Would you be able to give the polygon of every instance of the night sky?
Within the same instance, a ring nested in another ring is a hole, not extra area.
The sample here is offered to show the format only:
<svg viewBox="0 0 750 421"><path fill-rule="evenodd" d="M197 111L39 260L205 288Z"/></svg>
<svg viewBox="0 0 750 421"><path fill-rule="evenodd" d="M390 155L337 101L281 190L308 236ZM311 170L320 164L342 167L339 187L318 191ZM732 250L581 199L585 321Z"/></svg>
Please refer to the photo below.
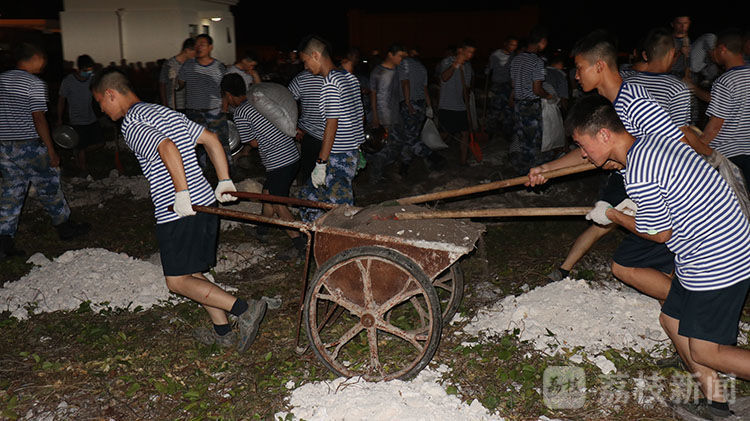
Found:
<svg viewBox="0 0 750 421"><path fill-rule="evenodd" d="M569 49L576 39L597 28L605 28L617 35L622 49L628 49L651 28L659 25L667 26L676 12L692 16L691 34L693 38L705 32L716 32L726 27L748 25L741 20L745 15L721 2L712 7L672 7L656 1L602 2L534 1L516 1L495 2L503 6L430 6L429 11L473 10L499 10L518 7L523 4L539 5L541 12L541 23L548 27L550 32L549 42L551 48ZM338 45L344 45L348 42L347 19L347 9L342 2L307 2L296 6L288 2L273 0L240 0L238 5L233 8L236 24L236 35L239 45L275 45L281 48L294 48L299 40L308 33L317 33ZM56 19L63 6L63 0L31 1L3 1L0 7L0 18L47 18ZM379 12L413 12L425 9L415 6L404 6L404 2L378 1L376 6L357 5L360 10ZM425 31L442 29L425 27Z"/></svg>

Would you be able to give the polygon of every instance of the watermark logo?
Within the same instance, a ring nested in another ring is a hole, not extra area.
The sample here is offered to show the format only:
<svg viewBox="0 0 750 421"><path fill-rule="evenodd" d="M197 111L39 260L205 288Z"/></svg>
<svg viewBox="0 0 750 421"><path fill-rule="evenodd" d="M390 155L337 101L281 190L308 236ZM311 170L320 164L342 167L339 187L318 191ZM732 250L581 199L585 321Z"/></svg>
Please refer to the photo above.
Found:
<svg viewBox="0 0 750 421"><path fill-rule="evenodd" d="M550 366L545 369L543 376L543 397L545 405L551 409L577 409L584 406L586 398L586 384L585 373L582 368L573 366Z"/></svg>

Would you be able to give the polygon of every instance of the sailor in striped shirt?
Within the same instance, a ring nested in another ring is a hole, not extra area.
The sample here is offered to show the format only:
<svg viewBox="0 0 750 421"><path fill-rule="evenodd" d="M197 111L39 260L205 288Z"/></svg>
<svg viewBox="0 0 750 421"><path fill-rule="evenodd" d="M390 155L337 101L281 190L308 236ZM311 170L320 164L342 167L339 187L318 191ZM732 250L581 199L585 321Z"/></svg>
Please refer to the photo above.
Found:
<svg viewBox="0 0 750 421"><path fill-rule="evenodd" d="M633 217L611 207L604 214L613 222L646 239L666 244L675 254L676 275L662 308L660 322L689 369L694 374L710 404L712 413L726 415L730 413L718 381L716 369L750 380L750 351L736 347L739 320L750 285L750 223L743 215L736 195L716 171L687 145L668 136L652 133L634 137L626 131L615 110L605 98L590 96L580 100L566 119L566 128L580 148L581 156L600 167L607 162L613 162L622 169L628 194L637 205L637 213Z"/></svg>
<svg viewBox="0 0 750 421"><path fill-rule="evenodd" d="M313 74L323 76L324 80L321 90L320 110L326 122L321 150L310 178L300 191L300 197L310 200L352 205L354 201L352 186L352 181L356 173L359 161L359 147L364 141L364 115L359 83L355 76L345 71L337 69L332 61L329 43L313 35L304 41L300 56L309 72ZM303 208L301 212L302 221L311 222L323 213L319 209Z"/></svg>
<svg viewBox="0 0 750 421"><path fill-rule="evenodd" d="M127 145L133 150L149 183L156 216L156 235L158 240L163 270L168 288L203 305L213 322L214 329L198 329L192 333L196 339L205 343L216 343L222 346L235 346L238 351L245 351L253 341L267 305L261 301L247 301L233 297L207 279L203 273L215 265L218 228L218 218L216 214L204 213L196 214L191 205L213 206L217 199L220 203L236 199L229 193L235 191L219 140L216 135L190 120L184 115L162 105L143 103L134 93L125 75L113 67L102 72L92 83L92 91L103 112L113 120L123 119L121 130ZM220 180L214 192L197 164L195 145L203 145L212 161ZM239 332L233 332L227 318L227 311L238 317Z"/></svg>
<svg viewBox="0 0 750 421"><path fill-rule="evenodd" d="M320 94L324 78L318 75L314 75L307 70L303 70L294 77L288 87L294 98L299 102L300 110L296 139L301 142L301 149L300 170L298 175L299 185L303 184L310 176L315 166L315 162L320 152L325 125L325 121L320 109Z"/></svg>
<svg viewBox="0 0 750 421"><path fill-rule="evenodd" d="M240 75L234 74L226 74L222 80L221 85L222 93L228 103L234 108L234 119L241 141L259 150L262 163L266 170L266 179L263 186L263 193L278 196L288 197L291 184L298 173L300 155L293 138L283 133L259 112L247 99L245 83ZM286 205L263 203L262 216L271 217L276 216L283 220L293 221L294 218ZM307 243L297 230L286 230L292 240L294 254L281 256L285 260L289 260L294 257L304 258Z"/></svg>
<svg viewBox="0 0 750 421"><path fill-rule="evenodd" d="M713 51L714 60L727 71L714 81L711 91L711 99L706 113L710 118L700 138L701 142L719 151L737 165L742 170L746 180L750 180L750 67L744 63L742 52L743 39L739 30L727 30L717 36L716 46Z"/></svg>
<svg viewBox="0 0 750 421"><path fill-rule="evenodd" d="M55 150L46 117L47 105L47 86L37 75L42 72L46 64L46 56L43 50L33 44L24 43L14 46L13 53L16 59L16 68L0 73L0 261L7 257L25 255L23 251L15 248L15 234L30 182L35 186L38 197L48 213L61 239L66 240L87 233L88 224L80 224L70 221L70 210L60 185L59 157Z"/></svg>

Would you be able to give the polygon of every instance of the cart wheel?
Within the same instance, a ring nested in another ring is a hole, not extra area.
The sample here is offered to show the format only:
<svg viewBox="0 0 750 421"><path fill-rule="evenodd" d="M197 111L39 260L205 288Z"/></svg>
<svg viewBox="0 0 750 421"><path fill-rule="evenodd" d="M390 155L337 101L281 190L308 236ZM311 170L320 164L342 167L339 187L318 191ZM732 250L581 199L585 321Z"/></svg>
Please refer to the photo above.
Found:
<svg viewBox="0 0 750 421"><path fill-rule="evenodd" d="M432 284L435 289L439 299L442 311L442 318L443 326L446 326L454 317L461 303L464 292L464 277L463 272L458 262L456 262L440 276L436 277Z"/></svg>
<svg viewBox="0 0 750 421"><path fill-rule="evenodd" d="M411 378L428 364L438 347L442 326L438 297L429 279L419 266L407 257L393 250L375 246L364 246L345 250L324 263L317 272L305 298L304 311L307 334L313 350L326 367L337 374L346 377L362 376L365 380L374 381Z"/></svg>

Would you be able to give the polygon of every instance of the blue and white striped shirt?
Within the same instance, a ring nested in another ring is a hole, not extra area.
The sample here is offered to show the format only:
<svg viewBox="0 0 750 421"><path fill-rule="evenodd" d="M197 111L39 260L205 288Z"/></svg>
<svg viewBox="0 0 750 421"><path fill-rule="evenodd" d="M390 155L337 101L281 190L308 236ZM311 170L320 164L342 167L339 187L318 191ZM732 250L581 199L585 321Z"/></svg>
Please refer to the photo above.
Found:
<svg viewBox="0 0 750 421"><path fill-rule="evenodd" d="M635 219L637 232L653 234L672 229L672 236L665 244L675 255L676 274L682 286L689 290L713 290L727 287L750 277L750 224L741 211L737 197L718 172L688 146L682 142L659 135L649 135L636 140L628 152L626 168L622 170L628 195L639 206Z"/></svg>
<svg viewBox="0 0 750 421"><path fill-rule="evenodd" d="M168 211L167 207L174 204L175 190L171 177L158 152L158 147L163 140L170 139L180 151L192 204L208 206L215 202L213 191L198 164L195 151L197 138L203 133L204 127L192 122L183 114L161 105L140 102L133 105L126 114L121 125L121 130L126 143L136 156L143 172L150 185L150 191L155 210L157 224L174 221L180 218L176 213Z"/></svg>
<svg viewBox="0 0 750 421"><path fill-rule="evenodd" d="M382 65L377 65L372 71L370 75L370 90L375 93L377 114L380 124L387 126L396 125L401 123L401 119L399 111L399 105L401 96L400 81L398 75L398 71L394 68L390 69Z"/></svg>
<svg viewBox="0 0 750 421"><path fill-rule="evenodd" d="M672 121L667 113L649 93L643 86L624 80L613 105L625 128L633 137L640 138L646 135L658 133L669 139L680 140L684 135Z"/></svg>
<svg viewBox="0 0 750 421"><path fill-rule="evenodd" d="M357 149L364 140L364 115L359 83L356 77L346 71L335 69L328 73L321 88L320 107L321 113L325 119L338 119L338 124L331 153L339 153Z"/></svg>
<svg viewBox="0 0 750 421"><path fill-rule="evenodd" d="M425 67L419 60L409 57L404 57L398 67L399 81L409 80L410 88L410 100L414 101L425 100L425 88L428 84L428 75ZM401 93L401 98L403 101L403 93Z"/></svg>
<svg viewBox="0 0 750 421"><path fill-rule="evenodd" d="M97 119L92 106L92 94L90 89L91 77L89 77L83 81L77 78L75 74L69 74L62 81L59 91L59 95L67 100L69 120L71 125L88 125L94 123Z"/></svg>
<svg viewBox="0 0 750 421"><path fill-rule="evenodd" d="M510 74L510 64L514 55L505 52L503 49L498 49L490 55L489 62L489 71L491 71L491 80L493 84L509 83L511 81Z"/></svg>
<svg viewBox="0 0 750 421"><path fill-rule="evenodd" d="M454 71L449 81L442 81L442 73L452 66L456 59L454 56L443 58L438 68L438 76L440 79L439 103L438 108L453 111L466 111L463 86L470 87L473 75L473 71L470 62L463 63L462 67ZM463 69L464 80L462 84L461 75Z"/></svg>
<svg viewBox="0 0 750 421"><path fill-rule="evenodd" d="M686 84L671 74L665 73L638 72L626 79L630 83L637 84L645 87L648 92L667 112L672 121L677 127L681 127L690 125L691 100L691 92Z"/></svg>
<svg viewBox="0 0 750 421"><path fill-rule="evenodd" d="M732 157L740 155L750 155L750 66L740 66L729 69L715 80L711 92L711 99L706 114L711 117L723 118L724 122L718 134L710 143L711 147L717 150L727 157Z"/></svg>
<svg viewBox="0 0 750 421"><path fill-rule="evenodd" d="M546 76L546 71L544 62L538 55L528 52L522 52L514 57L510 65L510 71L514 93L515 100L529 100L540 99L533 91L533 83L536 81L543 81Z"/></svg>
<svg viewBox="0 0 750 421"><path fill-rule="evenodd" d="M32 113L38 111L47 112L47 91L46 84L36 76L23 70L15 69L0 74L0 140L25 140L36 139L40 137L35 128Z"/></svg>
<svg viewBox="0 0 750 421"><path fill-rule="evenodd" d="M298 161L300 157L294 138L283 133L257 111L247 100L234 110L234 121L242 142L246 143L257 139L259 152L263 166L269 171L283 167Z"/></svg>
<svg viewBox="0 0 750 421"><path fill-rule="evenodd" d="M226 66L215 58L210 64L204 66L200 64L194 59L188 59L180 68L177 79L185 81L186 97L186 108L198 110L213 110L221 108L222 102L220 83L222 78L226 72Z"/></svg>
<svg viewBox="0 0 750 421"><path fill-rule="evenodd" d="M318 75L314 75L307 70L303 70L293 78L288 87L295 100L299 101L301 111L298 120L298 127L318 140L322 140L325 127L325 120L321 114L320 105L320 96L324 78Z"/></svg>

